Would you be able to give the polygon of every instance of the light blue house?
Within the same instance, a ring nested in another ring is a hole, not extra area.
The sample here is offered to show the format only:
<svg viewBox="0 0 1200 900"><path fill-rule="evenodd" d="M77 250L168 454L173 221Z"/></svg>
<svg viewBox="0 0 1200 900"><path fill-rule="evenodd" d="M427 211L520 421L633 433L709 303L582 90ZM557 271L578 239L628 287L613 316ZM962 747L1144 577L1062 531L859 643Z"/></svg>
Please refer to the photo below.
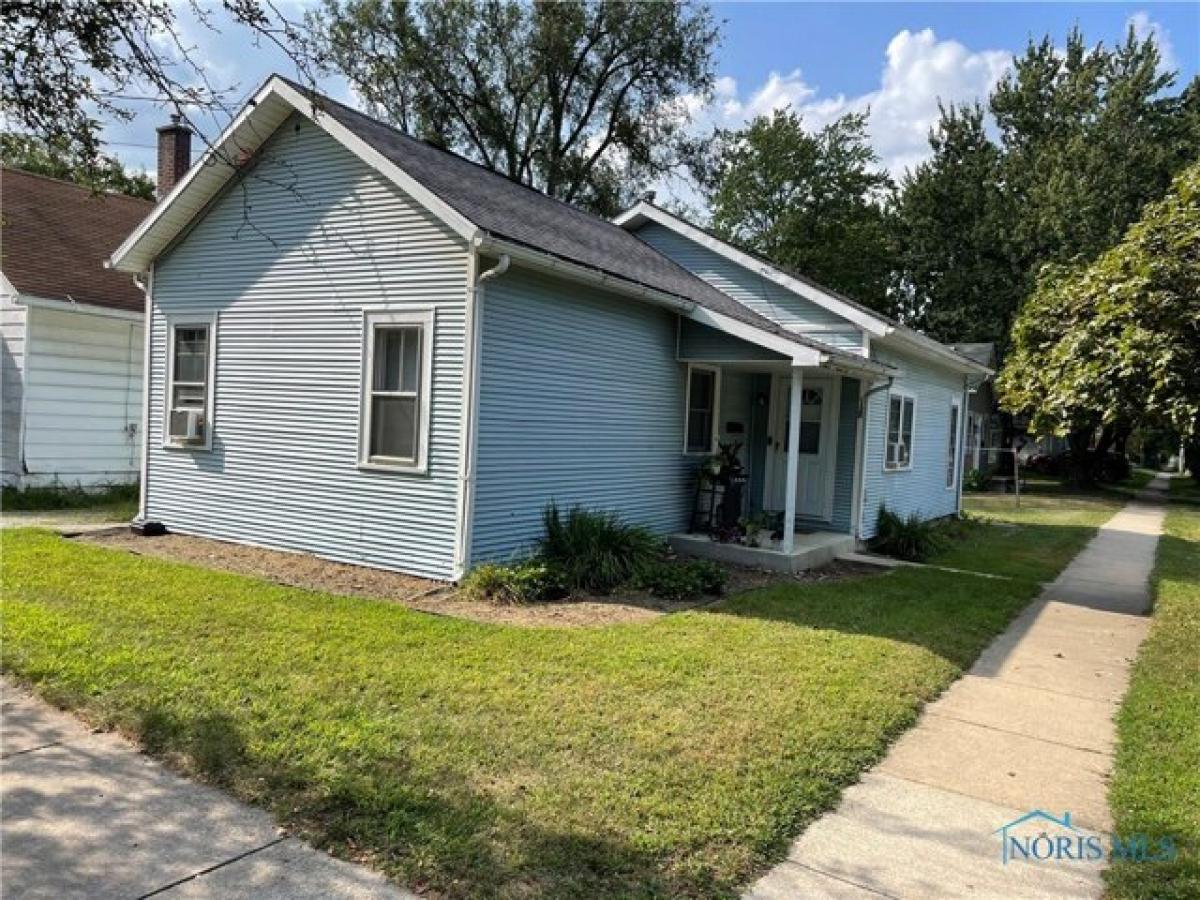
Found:
<svg viewBox="0 0 1200 900"><path fill-rule="evenodd" d="M989 370L834 293L752 257L647 203L609 223L540 194L275 76L115 254L111 264L138 277L147 295L145 437L139 523L455 580L474 563L523 553L537 537L547 501L612 510L667 535L687 530L696 468L722 441L740 442L749 477L747 507L783 513L783 537L775 551L788 559L812 536L870 537L880 505L925 517L949 516L959 508L962 434L966 390Z"/></svg>

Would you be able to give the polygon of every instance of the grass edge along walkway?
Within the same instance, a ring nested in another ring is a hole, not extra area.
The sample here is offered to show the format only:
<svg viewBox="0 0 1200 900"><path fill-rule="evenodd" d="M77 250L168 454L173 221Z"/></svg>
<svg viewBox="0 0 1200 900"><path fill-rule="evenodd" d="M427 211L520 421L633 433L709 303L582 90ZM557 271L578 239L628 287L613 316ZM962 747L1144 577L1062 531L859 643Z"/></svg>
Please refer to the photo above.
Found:
<svg viewBox="0 0 1200 900"><path fill-rule="evenodd" d="M1117 715L1118 743L1110 801L1117 834L1143 834L1156 839L1171 836L1180 856L1173 862L1119 862L1104 873L1112 900L1164 900L1200 897L1200 507L1175 503L1169 508L1152 581L1154 603L1152 626L1133 667L1131 686Z"/></svg>

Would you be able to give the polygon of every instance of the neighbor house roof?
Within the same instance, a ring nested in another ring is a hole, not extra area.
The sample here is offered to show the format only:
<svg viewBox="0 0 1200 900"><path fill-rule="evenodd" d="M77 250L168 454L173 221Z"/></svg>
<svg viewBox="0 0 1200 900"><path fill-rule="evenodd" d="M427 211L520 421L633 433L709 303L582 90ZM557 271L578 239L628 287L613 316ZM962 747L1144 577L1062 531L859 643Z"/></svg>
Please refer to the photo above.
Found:
<svg viewBox="0 0 1200 900"><path fill-rule="evenodd" d="M994 369L996 362L996 348L994 342L967 342L965 343L953 343L949 345L956 352L984 366Z"/></svg>
<svg viewBox="0 0 1200 900"><path fill-rule="evenodd" d="M0 175L4 215L0 224L0 270L19 294L44 299L79 303L121 310L142 312L146 298L127 274L105 268L104 262L154 207L153 202L116 194L98 193L79 185L6 167Z"/></svg>
<svg viewBox="0 0 1200 900"><path fill-rule="evenodd" d="M237 170L236 160L248 158L293 111L308 116L442 217L451 227L480 247L504 249L496 243L518 246L694 305L756 333L771 335L777 345L799 348L861 368L882 370L886 367L795 333L739 303L613 223L534 190L463 157L407 135L371 117L281 77L273 76L214 146L165 199L147 222L114 254L113 263L126 269L142 269L178 235Z"/></svg>

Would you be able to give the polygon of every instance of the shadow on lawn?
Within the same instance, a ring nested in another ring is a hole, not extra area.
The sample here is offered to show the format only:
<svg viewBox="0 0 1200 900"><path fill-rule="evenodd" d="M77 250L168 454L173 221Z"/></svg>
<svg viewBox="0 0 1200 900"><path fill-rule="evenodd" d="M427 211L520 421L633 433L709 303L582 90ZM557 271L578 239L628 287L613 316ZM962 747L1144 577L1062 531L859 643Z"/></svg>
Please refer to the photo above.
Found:
<svg viewBox="0 0 1200 900"><path fill-rule="evenodd" d="M385 757L331 758L328 762L339 770L335 778L289 759L256 757L249 751L236 719L221 710L185 718L156 708L144 708L136 714L139 742L146 752L271 810L285 827L336 856L369 864L396 879L404 887L448 897L539 896L588 897L619 893L664 897L695 893L697 885L667 876L662 857L636 850L626 842L595 835L552 831L538 827L514 808L503 808L456 773L445 771L433 776L416 770L401 746Z"/></svg>

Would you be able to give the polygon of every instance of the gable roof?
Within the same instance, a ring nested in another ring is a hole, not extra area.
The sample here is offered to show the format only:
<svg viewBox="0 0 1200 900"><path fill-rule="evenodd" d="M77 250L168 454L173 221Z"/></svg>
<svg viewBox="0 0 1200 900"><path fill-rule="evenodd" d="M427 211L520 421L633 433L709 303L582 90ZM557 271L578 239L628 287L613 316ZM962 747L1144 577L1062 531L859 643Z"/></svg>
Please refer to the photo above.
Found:
<svg viewBox="0 0 1200 900"><path fill-rule="evenodd" d="M739 303L610 221L578 209L451 152L430 145L336 101L276 75L270 78L209 150L112 257L113 266L141 272L195 219L248 159L292 113L307 116L425 206L473 246L497 253L520 247L603 275L611 281L659 293L704 311L697 319L720 329L734 321L741 336L753 340L768 336L775 349L788 348L812 358L836 358L856 368L884 371L886 367L790 331Z"/></svg>
<svg viewBox="0 0 1200 900"><path fill-rule="evenodd" d="M973 374L991 374L987 366L958 353L954 349L805 276L784 268L762 255L737 247L713 233L647 201L643 200L613 219L614 223L632 231L648 222L653 222L672 230L722 256L839 315L873 337L897 341L925 356L935 358L959 370Z"/></svg>
<svg viewBox="0 0 1200 900"><path fill-rule="evenodd" d="M3 193L3 220L0 224L0 270L19 294L48 300L65 301L139 313L144 310L145 296L128 275L110 270L103 266L109 255L153 208L154 202L118 194L95 194L90 188L37 174L5 167L0 174Z"/></svg>

